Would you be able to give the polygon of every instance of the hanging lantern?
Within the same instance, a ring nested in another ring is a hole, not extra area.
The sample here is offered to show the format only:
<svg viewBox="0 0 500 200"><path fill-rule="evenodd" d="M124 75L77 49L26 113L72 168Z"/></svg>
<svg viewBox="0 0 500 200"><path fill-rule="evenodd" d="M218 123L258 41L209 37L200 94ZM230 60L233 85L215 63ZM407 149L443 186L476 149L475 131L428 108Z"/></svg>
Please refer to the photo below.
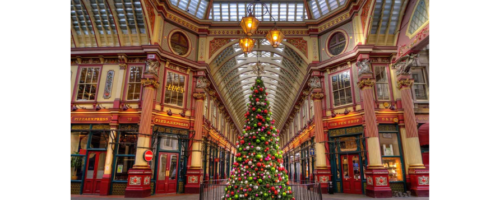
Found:
<svg viewBox="0 0 500 200"><path fill-rule="evenodd" d="M271 30L270 30L266 36L266 38L271 44L274 48L277 48L281 43L284 37L284 35L281 31L276 29L276 27Z"/></svg>
<svg viewBox="0 0 500 200"><path fill-rule="evenodd" d="M242 38L239 40L239 46L241 47L242 51L246 53L251 52L254 46L255 40L250 38L250 37L246 36L248 37Z"/></svg>
<svg viewBox="0 0 500 200"><path fill-rule="evenodd" d="M240 25L242 28L245 34L249 36L254 35L260 23L258 19L254 17L251 11L247 17L243 17L240 23Z"/></svg>

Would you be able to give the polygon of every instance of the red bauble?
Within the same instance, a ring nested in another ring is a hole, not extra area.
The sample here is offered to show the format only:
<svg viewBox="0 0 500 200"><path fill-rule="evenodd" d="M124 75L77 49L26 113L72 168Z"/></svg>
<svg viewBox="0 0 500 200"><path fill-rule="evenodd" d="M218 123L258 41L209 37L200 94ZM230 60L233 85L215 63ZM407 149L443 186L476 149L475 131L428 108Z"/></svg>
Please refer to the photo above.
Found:
<svg viewBox="0 0 500 200"><path fill-rule="evenodd" d="M270 188L272 189L270 190L275 191L275 187L274 186Z"/></svg>
<svg viewBox="0 0 500 200"><path fill-rule="evenodd" d="M231 191L231 196L235 195L234 194L234 191Z"/></svg>
<svg viewBox="0 0 500 200"><path fill-rule="evenodd" d="M263 88L259 88L260 91L263 91Z"/></svg>
<svg viewBox="0 0 500 200"><path fill-rule="evenodd" d="M258 93L258 90L256 89L253 91L256 93Z"/></svg>
<svg viewBox="0 0 500 200"><path fill-rule="evenodd" d="M246 197L248 197L248 194L246 193L243 195Z"/></svg>
<svg viewBox="0 0 500 200"><path fill-rule="evenodd" d="M252 111L255 111L257 109L254 107L253 106Z"/></svg>
<svg viewBox="0 0 500 200"><path fill-rule="evenodd" d="M268 145L269 145L269 142L266 141L265 144Z"/></svg>
<svg viewBox="0 0 500 200"><path fill-rule="evenodd" d="M262 122L261 124L260 122L256 125L261 126L262 126Z"/></svg>
<svg viewBox="0 0 500 200"><path fill-rule="evenodd" d="M260 99L258 98L256 98L257 103Z"/></svg>
<svg viewBox="0 0 500 200"><path fill-rule="evenodd" d="M277 195L278 195L278 191L274 191L274 194Z"/></svg>
<svg viewBox="0 0 500 200"><path fill-rule="evenodd" d="M240 142L241 144L245 144L243 143L246 141L242 140Z"/></svg>
<svg viewBox="0 0 500 200"><path fill-rule="evenodd" d="M263 111L265 112L263 113L266 113L267 115L268 111L267 109Z"/></svg>
<svg viewBox="0 0 500 200"><path fill-rule="evenodd" d="M267 91L265 94L268 95Z"/></svg>
<svg viewBox="0 0 500 200"><path fill-rule="evenodd" d="M257 164L258 167L261 167L262 164L259 162Z"/></svg>
<svg viewBox="0 0 500 200"><path fill-rule="evenodd" d="M269 135L271 135L271 132L269 131L266 133Z"/></svg>

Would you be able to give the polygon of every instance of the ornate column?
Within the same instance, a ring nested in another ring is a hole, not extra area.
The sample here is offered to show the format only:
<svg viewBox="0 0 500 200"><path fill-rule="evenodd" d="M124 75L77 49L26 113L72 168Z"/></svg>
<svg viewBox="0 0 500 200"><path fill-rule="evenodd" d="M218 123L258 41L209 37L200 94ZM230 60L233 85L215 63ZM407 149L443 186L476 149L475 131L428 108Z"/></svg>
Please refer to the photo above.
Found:
<svg viewBox="0 0 500 200"><path fill-rule="evenodd" d="M378 125L375 110L374 92L373 87L375 83L373 79L373 74L367 55L361 55L358 59L357 66L360 68L358 72L358 85L361 91L361 94L363 101L365 124L365 134L368 153L368 163L369 163L365 172L367 181L366 194L368 196L377 198L392 197L391 189L389 186L388 170L382 165L381 153L378 130Z"/></svg>
<svg viewBox="0 0 500 200"><path fill-rule="evenodd" d="M314 130L315 140L315 155L316 159L313 173L317 182L320 182L322 193L328 193L328 183L330 180L331 175L331 171L327 164L325 145L327 141L324 135L323 122L323 114L322 101L325 95L322 90L322 85L320 79L320 71L313 71L312 76L308 84L311 89L313 101L314 109L314 122L315 126Z"/></svg>
<svg viewBox="0 0 500 200"><path fill-rule="evenodd" d="M405 156L408 158L409 164L409 168L408 172L410 180L410 190L413 194L411 195L429 197L429 171L423 164L419 140L418 136L418 132L414 109L414 105L411 90L414 81L411 76L410 67L414 61L416 55L411 55L403 62L395 63L399 67L397 73L397 86L401 93L402 107L404 111L404 124L406 131L406 140L405 144L406 148Z"/></svg>
<svg viewBox="0 0 500 200"><path fill-rule="evenodd" d="M193 94L193 97L195 101L195 108L194 131L194 139L192 144L191 155L191 164L187 171L187 183L185 186L185 193L199 193L199 190L202 179L203 174L202 161L202 133L204 121L203 119L204 103L206 96L204 89L210 85L209 81L205 78L203 73L203 76L198 76L196 82L196 88Z"/></svg>
<svg viewBox="0 0 500 200"><path fill-rule="evenodd" d="M111 180L112 165L113 159L113 139L115 139L117 134L117 129L118 125L116 120L113 120L111 124L110 125L110 135L108 140L108 144L105 161L104 175L103 176L100 185L100 196L104 196L109 195L109 191ZM117 119L117 116L113 116L113 118Z"/></svg>
<svg viewBox="0 0 500 200"><path fill-rule="evenodd" d="M142 94L142 106L141 115L135 160L133 168L128 171L128 182L125 191L125 197L145 197L150 196L151 189L150 186L150 182L152 173L151 168L148 163L144 159L144 152L150 148L152 119L152 113L154 106L154 101L156 89L159 85L158 80L159 63L155 54L149 54L146 63L146 68L141 83L143 87Z"/></svg>

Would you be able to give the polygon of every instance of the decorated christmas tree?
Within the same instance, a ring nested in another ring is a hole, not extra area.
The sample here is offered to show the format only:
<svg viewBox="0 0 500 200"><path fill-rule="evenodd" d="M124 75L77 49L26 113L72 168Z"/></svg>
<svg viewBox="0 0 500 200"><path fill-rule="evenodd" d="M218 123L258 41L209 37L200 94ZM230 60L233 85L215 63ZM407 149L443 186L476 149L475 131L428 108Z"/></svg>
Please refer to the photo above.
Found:
<svg viewBox="0 0 500 200"><path fill-rule="evenodd" d="M283 152L279 150L279 131L274 126L275 120L271 118L272 113L270 110L266 89L260 76L258 76L254 84L251 88L252 94L248 97L251 103L247 105L249 110L245 113L246 122L243 128L243 136L238 136L236 160L229 179L228 185L225 189L225 194L221 199L232 200L236 199L253 200L272 200L276 199L295 200L290 186L289 185L287 172L283 165Z"/></svg>

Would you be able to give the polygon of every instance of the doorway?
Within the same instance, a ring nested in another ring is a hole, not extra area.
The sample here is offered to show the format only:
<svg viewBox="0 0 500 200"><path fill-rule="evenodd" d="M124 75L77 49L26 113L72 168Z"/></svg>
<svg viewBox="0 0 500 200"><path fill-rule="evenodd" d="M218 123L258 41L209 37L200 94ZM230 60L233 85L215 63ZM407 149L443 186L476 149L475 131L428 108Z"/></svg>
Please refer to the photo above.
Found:
<svg viewBox="0 0 500 200"><path fill-rule="evenodd" d="M341 165L342 173L343 191L344 193L357 194L362 194L361 172L359 159L359 155L357 154L349 154L345 155L341 155L341 160L342 164Z"/></svg>
<svg viewBox="0 0 500 200"><path fill-rule="evenodd" d="M159 152L158 163L157 184L156 193L177 193L178 168L178 153L171 153Z"/></svg>
<svg viewBox="0 0 500 200"><path fill-rule="evenodd" d="M106 153L105 151L89 151L87 159L87 166L84 184L83 193L86 194L100 194L101 183L104 172Z"/></svg>

